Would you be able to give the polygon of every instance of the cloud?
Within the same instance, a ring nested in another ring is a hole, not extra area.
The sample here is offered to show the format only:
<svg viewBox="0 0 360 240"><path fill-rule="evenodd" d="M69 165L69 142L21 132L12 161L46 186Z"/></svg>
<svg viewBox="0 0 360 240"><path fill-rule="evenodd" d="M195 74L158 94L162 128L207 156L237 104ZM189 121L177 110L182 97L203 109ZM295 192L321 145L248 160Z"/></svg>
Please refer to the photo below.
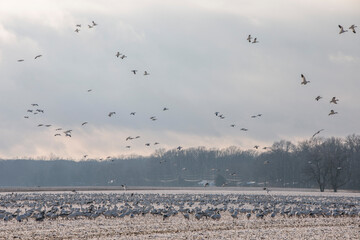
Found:
<svg viewBox="0 0 360 240"><path fill-rule="evenodd" d="M159 147L173 148L179 145L186 147L206 146L220 148L233 145L252 149L254 144L268 145L283 138L290 140L305 139L319 129L324 128L323 136L351 134L357 131L357 125L349 117L357 118L358 106L352 103L360 101L357 91L359 70L355 66L359 61L359 46L354 43L358 35L339 35L337 24L349 24L356 19L355 7L360 3L349 1L345 4L304 1L287 2L249 1L173 1L169 3L162 1L75 1L38 1L34 2L22 1L0 3L2 22L0 26L1 62L0 82L2 86L0 93L5 100L0 103L2 111L1 122L0 153L4 156L46 156L51 153L71 158L79 158L84 154L100 157L128 154L152 154L155 148L145 148L145 142L160 142ZM54 138L54 129L40 129L36 127L39 122L74 130L73 138ZM32 102L45 110L44 114L31 116L25 123L23 117ZM133 141L131 149L126 149L126 136L141 135L139 141ZM330 105L329 100L333 95L342 99L337 106ZM300 74L304 74L312 82L305 86L301 85ZM258 38L259 44L253 44L246 41L248 34ZM327 115L331 108L342 113L331 118ZM219 119L214 114L215 110L225 114L225 119ZM117 51L126 55L125 60L114 57ZM263 114L262 118L253 119L249 116L259 113ZM79 33L74 32L76 24L83 24ZM93 20L99 24L93 28L86 27ZM323 102L313 100L318 95L323 96ZM116 115L110 118L106 115L111 111L116 111ZM250 128L247 133L240 131L241 127ZM85 121L90 122L84 129L80 125ZM157 121L150 121L150 116L157 116ZM36 54L43 54L41 58L34 60ZM170 111L162 112L163 107L169 107ZM16 61L21 58L26 59L21 64ZM142 75L145 70L150 72L149 76ZM138 73L134 75L131 69L137 69ZM229 124L236 124L236 129L231 128ZM135 110L136 116L130 116Z"/></svg>

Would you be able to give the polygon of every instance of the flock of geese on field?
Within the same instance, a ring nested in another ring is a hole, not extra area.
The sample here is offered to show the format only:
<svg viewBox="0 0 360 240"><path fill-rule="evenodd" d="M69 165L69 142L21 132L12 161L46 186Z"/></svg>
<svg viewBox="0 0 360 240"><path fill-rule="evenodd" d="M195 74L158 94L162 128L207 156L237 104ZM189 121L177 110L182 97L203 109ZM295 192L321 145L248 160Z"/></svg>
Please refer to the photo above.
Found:
<svg viewBox="0 0 360 240"><path fill-rule="evenodd" d="M246 221L250 219L295 218L342 218L349 217L356 218L360 217L359 199L354 197L295 196L287 195L232 194L171 194L113 193L79 193L75 191L75 193L58 193L52 194L20 193L0 195L0 220L7 222L15 221L22 222L32 219L39 222L46 220L67 219L75 220L105 218L126 219L150 216L161 219L165 221L176 216L183 218L187 221L197 221L202 219L217 220L223 218Z"/></svg>
<svg viewBox="0 0 360 240"><path fill-rule="evenodd" d="M63 136L68 137L72 137L72 129L64 129L60 127L55 129L54 137L58 137ZM40 104L34 103L30 104L33 108L27 110L28 115L25 115L24 118L29 119L29 114L31 113L34 115L39 114L43 114L45 110L38 108ZM259 43L257 37L253 38L250 33L247 38L248 43ZM311 82L308 81L304 74L301 74L301 85L306 85ZM128 56L117 51L115 55L117 58L124 59ZM338 104L339 99L334 96L330 99L330 104ZM215 111L215 116L221 119L225 118L224 114ZM92 21L91 24L88 24L88 28L91 29L99 25L94 21ZM339 35L348 32L348 30L344 30L343 26L339 25L338 26L340 29ZM75 33L79 33L82 27L81 23L76 25ZM140 138L140 136L134 137L130 136L125 139L125 142ZM354 33L356 32L357 25L352 25L348 28ZM328 115L330 116L333 115L338 114L338 112L332 109L331 109ZM51 127L51 124L45 124L41 123L36 126L41 127ZM108 112L108 117L112 117L117 113L114 111ZM251 116L251 118L258 118L263 115L260 113ZM156 121L158 119L155 115L148 118L152 121ZM314 99L319 102L323 97L319 95ZM41 54L34 56L34 60L38 59L43 56ZM136 75L138 71L136 68L130 71L135 75ZM81 123L82 128L83 127L88 124L88 121L85 121ZM322 129L313 134L312 138L324 130ZM145 76L151 75L146 69L143 74ZM250 129L243 127L239 129L245 132ZM167 111L170 109L164 106L162 111ZM183 148L179 145L176 149L180 151ZM252 148L259 149L260 145L256 145ZM130 115L135 116L137 112L131 112ZM148 142L144 145L148 147L152 144ZM21 62L26 61L23 59L19 59L16 61ZM234 128L236 125L231 123L230 127ZM161 143L158 142L154 142L153 145L157 145ZM82 158L86 158L89 155L85 154ZM88 89L87 92L92 92L92 89ZM265 150L270 148L268 147L262 147ZM124 146L129 149L131 145ZM107 158L108 159L112 158L109 155ZM99 159L102 160L102 158Z"/></svg>

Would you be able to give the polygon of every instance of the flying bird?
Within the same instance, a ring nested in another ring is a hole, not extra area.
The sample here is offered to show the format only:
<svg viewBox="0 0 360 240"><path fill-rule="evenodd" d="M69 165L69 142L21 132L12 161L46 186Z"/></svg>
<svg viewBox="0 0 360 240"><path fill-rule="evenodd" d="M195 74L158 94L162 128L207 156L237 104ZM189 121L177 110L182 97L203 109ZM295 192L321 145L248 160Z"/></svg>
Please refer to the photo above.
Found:
<svg viewBox="0 0 360 240"><path fill-rule="evenodd" d="M38 106L39 105L35 103L34 105L34 103L30 105L34 106Z"/></svg>
<svg viewBox="0 0 360 240"><path fill-rule="evenodd" d="M329 116L332 115L338 114L338 112L333 111L335 110L330 110L330 113L328 114Z"/></svg>
<svg viewBox="0 0 360 240"><path fill-rule="evenodd" d="M254 148L257 149L260 147L257 145L255 145Z"/></svg>
<svg viewBox="0 0 360 240"><path fill-rule="evenodd" d="M182 148L181 146L178 146L177 149L178 150L180 151Z"/></svg>
<svg viewBox="0 0 360 240"><path fill-rule="evenodd" d="M20 62L23 62L25 60L23 59L20 59L16 61Z"/></svg>
<svg viewBox="0 0 360 240"><path fill-rule="evenodd" d="M115 112L111 112L107 115L110 117L115 114L117 113Z"/></svg>
<svg viewBox="0 0 360 240"><path fill-rule="evenodd" d="M147 76L145 75L149 75L151 74L146 71L144 71L144 75Z"/></svg>
<svg viewBox="0 0 360 240"><path fill-rule="evenodd" d="M235 124L231 124L230 127L235 127Z"/></svg>
<svg viewBox="0 0 360 240"><path fill-rule="evenodd" d="M93 26L97 26L98 24L93 21L92 22Z"/></svg>
<svg viewBox="0 0 360 240"><path fill-rule="evenodd" d="M135 115L137 113L135 112L131 112L130 115Z"/></svg>
<svg viewBox="0 0 360 240"><path fill-rule="evenodd" d="M332 97L331 101L329 102L332 103L337 104L337 100L338 101L340 100L335 98L337 97Z"/></svg>
<svg viewBox="0 0 360 240"><path fill-rule="evenodd" d="M61 134L57 133L53 136L61 136Z"/></svg>
<svg viewBox="0 0 360 240"><path fill-rule="evenodd" d="M123 55L119 58L123 59L127 57L126 55Z"/></svg>
<svg viewBox="0 0 360 240"><path fill-rule="evenodd" d="M134 76L138 70L132 70L130 71L134 73Z"/></svg>
<svg viewBox="0 0 360 240"><path fill-rule="evenodd" d="M75 32L78 33L79 33L80 30L79 29L75 29Z"/></svg>
<svg viewBox="0 0 360 240"><path fill-rule="evenodd" d="M354 25L352 25L348 28L350 29L354 32L352 33L356 33L355 29L357 26L353 24Z"/></svg>
<svg viewBox="0 0 360 240"><path fill-rule="evenodd" d="M81 24L76 24L76 27L81 27Z"/></svg>
<svg viewBox="0 0 360 240"><path fill-rule="evenodd" d="M154 145L158 145L160 143L156 142L155 141Z"/></svg>
<svg viewBox="0 0 360 240"><path fill-rule="evenodd" d="M257 37L256 39L255 37L252 43L258 43L260 41L257 41Z"/></svg>
<svg viewBox="0 0 360 240"><path fill-rule="evenodd" d="M87 124L89 122L83 122L81 125L83 126Z"/></svg>
<svg viewBox="0 0 360 240"><path fill-rule="evenodd" d="M164 106L163 111L166 111L170 109L166 107L165 107Z"/></svg>
<svg viewBox="0 0 360 240"><path fill-rule="evenodd" d="M92 90L93 89L88 89L87 92L91 92Z"/></svg>
<svg viewBox="0 0 360 240"><path fill-rule="evenodd" d="M24 118L28 119L30 117L28 116L24 116Z"/></svg>
<svg viewBox="0 0 360 240"><path fill-rule="evenodd" d="M322 131L325 129L322 129L318 131L312 135L312 139L313 138Z"/></svg>
<svg viewBox="0 0 360 240"><path fill-rule="evenodd" d="M302 74L301 75L302 81L301 84L303 85L307 85L305 84L310 83L310 81L307 81L304 75Z"/></svg>
<svg viewBox="0 0 360 240"><path fill-rule="evenodd" d="M318 101L323 97L319 96L318 96L314 99L317 101Z"/></svg>
<svg viewBox="0 0 360 240"><path fill-rule="evenodd" d="M120 51L119 53L118 51L115 56L118 57L122 56L121 55Z"/></svg>
<svg viewBox="0 0 360 240"><path fill-rule="evenodd" d="M247 41L248 40L250 43L252 39L251 35L248 35Z"/></svg>
<svg viewBox="0 0 360 240"><path fill-rule="evenodd" d="M215 112L215 115L218 116L219 114L219 112Z"/></svg>
<svg viewBox="0 0 360 240"><path fill-rule="evenodd" d="M150 146L150 143L146 143L145 146Z"/></svg>
<svg viewBox="0 0 360 240"><path fill-rule="evenodd" d="M248 129L246 128L242 128L239 130L244 131L248 131Z"/></svg>
<svg viewBox="0 0 360 240"><path fill-rule="evenodd" d="M37 55L37 57L36 55L34 59L36 59L40 57L42 57L42 55Z"/></svg>
<svg viewBox="0 0 360 240"><path fill-rule="evenodd" d="M341 34L346 32L349 30L344 30L342 26L340 25L337 26L341 29L340 30L339 34Z"/></svg>
<svg viewBox="0 0 360 240"><path fill-rule="evenodd" d="M89 28L93 28L93 26L92 25L88 25Z"/></svg>

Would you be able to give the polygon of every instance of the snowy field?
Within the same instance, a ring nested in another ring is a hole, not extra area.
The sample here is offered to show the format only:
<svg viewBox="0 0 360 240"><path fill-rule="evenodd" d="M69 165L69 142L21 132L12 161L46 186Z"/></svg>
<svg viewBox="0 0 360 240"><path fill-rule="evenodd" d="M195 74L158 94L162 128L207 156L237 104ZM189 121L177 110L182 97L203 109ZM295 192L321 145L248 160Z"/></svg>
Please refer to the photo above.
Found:
<svg viewBox="0 0 360 240"><path fill-rule="evenodd" d="M268 192L256 189L244 190L209 188L211 189L191 189L173 190L157 189L117 191L76 191L16 192L1 192L0 198L0 239L360 239L360 193L341 192L337 193L327 192L323 193L302 191L272 191Z"/></svg>

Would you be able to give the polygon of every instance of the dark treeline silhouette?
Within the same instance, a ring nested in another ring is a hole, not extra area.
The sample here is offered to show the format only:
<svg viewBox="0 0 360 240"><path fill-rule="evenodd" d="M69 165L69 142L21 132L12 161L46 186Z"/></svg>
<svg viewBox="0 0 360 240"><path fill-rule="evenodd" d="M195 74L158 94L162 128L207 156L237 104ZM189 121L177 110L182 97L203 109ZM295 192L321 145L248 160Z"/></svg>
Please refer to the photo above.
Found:
<svg viewBox="0 0 360 240"><path fill-rule="evenodd" d="M82 161L76 161L56 159L42 160L21 159L15 160L0 160L0 186L4 187L19 186L120 186L124 184L131 186L200 186L206 183L222 186L257 186L266 187L319 188L322 192L326 187L336 191L340 188L349 189L360 189L360 135L351 135L345 138L314 138L294 144L288 141L283 140L276 142L267 151L249 150L243 150L234 146L223 149L209 149L201 147L178 150L174 149L170 150L160 149L156 150L154 154L148 157L134 156L109 159L105 161L90 160Z"/></svg>

